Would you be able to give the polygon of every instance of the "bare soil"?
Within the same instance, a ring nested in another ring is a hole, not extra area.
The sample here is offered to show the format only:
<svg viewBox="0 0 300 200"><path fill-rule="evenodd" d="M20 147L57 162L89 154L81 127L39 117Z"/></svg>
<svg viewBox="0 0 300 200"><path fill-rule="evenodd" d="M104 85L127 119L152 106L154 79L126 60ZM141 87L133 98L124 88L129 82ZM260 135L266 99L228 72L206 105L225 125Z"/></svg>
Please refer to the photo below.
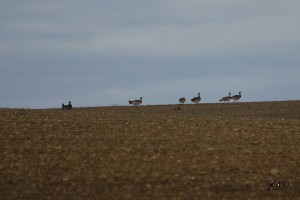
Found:
<svg viewBox="0 0 300 200"><path fill-rule="evenodd" d="M0 109L0 199L56 199L184 199L300 199L300 101L287 101L283 102L263 102L186 105L169 105L132 107L126 106L113 107L77 108L71 110L49 109L36 110L30 109Z"/></svg>

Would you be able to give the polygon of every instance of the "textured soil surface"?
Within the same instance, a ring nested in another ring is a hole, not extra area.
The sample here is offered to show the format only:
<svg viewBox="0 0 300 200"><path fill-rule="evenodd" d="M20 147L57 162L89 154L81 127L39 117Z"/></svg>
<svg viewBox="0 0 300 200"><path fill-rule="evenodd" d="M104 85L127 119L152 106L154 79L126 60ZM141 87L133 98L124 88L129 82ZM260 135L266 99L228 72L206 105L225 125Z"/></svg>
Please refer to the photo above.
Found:
<svg viewBox="0 0 300 200"><path fill-rule="evenodd" d="M296 199L300 197L300 101L288 101L284 102L262 102L218 104L144 106L138 108L126 106L118 107L76 108L72 110L48 109L39 110L23 109L0 109L0 199L53 199L57 200L62 199Z"/></svg>

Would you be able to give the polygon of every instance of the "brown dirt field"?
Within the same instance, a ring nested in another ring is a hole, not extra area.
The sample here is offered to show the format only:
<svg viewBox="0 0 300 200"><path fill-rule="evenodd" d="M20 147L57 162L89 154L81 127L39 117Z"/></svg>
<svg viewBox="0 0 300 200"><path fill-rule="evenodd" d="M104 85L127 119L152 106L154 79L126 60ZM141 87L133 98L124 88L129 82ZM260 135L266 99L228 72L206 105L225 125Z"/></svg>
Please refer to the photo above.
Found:
<svg viewBox="0 0 300 200"><path fill-rule="evenodd" d="M142 106L137 109L130 106L86 108L76 108L72 110L48 109L39 110L23 109L0 109L0 199L141 199L295 199L300 198L300 101L288 101L284 102L262 102L218 104ZM274 186L267 190L275 180Z"/></svg>

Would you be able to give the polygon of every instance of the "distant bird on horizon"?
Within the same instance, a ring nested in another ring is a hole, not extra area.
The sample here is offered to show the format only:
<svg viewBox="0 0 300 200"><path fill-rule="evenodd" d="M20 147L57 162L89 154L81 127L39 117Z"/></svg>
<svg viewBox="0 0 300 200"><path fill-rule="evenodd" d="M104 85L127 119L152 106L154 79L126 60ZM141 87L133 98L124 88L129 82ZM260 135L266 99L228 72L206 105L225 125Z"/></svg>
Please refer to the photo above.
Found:
<svg viewBox="0 0 300 200"><path fill-rule="evenodd" d="M140 97L140 100L129 100L129 104L135 106L139 106L142 102L142 98L144 97Z"/></svg>
<svg viewBox="0 0 300 200"><path fill-rule="evenodd" d="M72 109L72 105L70 100L68 105L64 105L64 103L62 103L62 107L63 111L65 109Z"/></svg>
<svg viewBox="0 0 300 200"><path fill-rule="evenodd" d="M241 97L241 92L239 92L239 95L235 95L231 97L234 101L236 104L237 102Z"/></svg>
<svg viewBox="0 0 300 200"><path fill-rule="evenodd" d="M199 92L197 97L192 98L191 101L196 104L197 104L201 101L200 92Z"/></svg>
<svg viewBox="0 0 300 200"><path fill-rule="evenodd" d="M179 101L182 105L183 104L186 102L186 98L184 97L183 97L179 99Z"/></svg>
<svg viewBox="0 0 300 200"><path fill-rule="evenodd" d="M230 101L231 97L231 93L229 93L229 96L226 96L219 100L219 102L224 101L222 102L227 102L228 103Z"/></svg>

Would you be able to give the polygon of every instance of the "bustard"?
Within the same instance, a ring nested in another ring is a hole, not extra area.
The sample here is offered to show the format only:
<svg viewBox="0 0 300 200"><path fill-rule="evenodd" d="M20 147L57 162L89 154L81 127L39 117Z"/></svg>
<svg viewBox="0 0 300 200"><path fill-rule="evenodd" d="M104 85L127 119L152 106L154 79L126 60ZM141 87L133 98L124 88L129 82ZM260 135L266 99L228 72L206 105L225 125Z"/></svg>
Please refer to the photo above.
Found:
<svg viewBox="0 0 300 200"><path fill-rule="evenodd" d="M72 109L72 105L70 100L68 105L64 105L64 103L62 103L62 107L63 111L65 109Z"/></svg>
<svg viewBox="0 0 300 200"><path fill-rule="evenodd" d="M197 104L198 103L201 101L200 93L198 93L198 96L191 99L192 102Z"/></svg>
<svg viewBox="0 0 300 200"><path fill-rule="evenodd" d="M239 95L235 95L231 97L234 101L234 102L238 103L237 102L241 97L241 92L239 92Z"/></svg>
<svg viewBox="0 0 300 200"><path fill-rule="evenodd" d="M179 101L182 105L183 104L186 102L186 98L184 97L183 97L179 99Z"/></svg>
<svg viewBox="0 0 300 200"><path fill-rule="evenodd" d="M134 106L139 106L142 102L142 98L144 97L140 97L140 100L129 100L129 104L132 104Z"/></svg>
<svg viewBox="0 0 300 200"><path fill-rule="evenodd" d="M231 97L231 93L229 93L229 96L226 96L219 100L219 102L224 101L222 102L227 102L227 104L229 100L230 102Z"/></svg>

